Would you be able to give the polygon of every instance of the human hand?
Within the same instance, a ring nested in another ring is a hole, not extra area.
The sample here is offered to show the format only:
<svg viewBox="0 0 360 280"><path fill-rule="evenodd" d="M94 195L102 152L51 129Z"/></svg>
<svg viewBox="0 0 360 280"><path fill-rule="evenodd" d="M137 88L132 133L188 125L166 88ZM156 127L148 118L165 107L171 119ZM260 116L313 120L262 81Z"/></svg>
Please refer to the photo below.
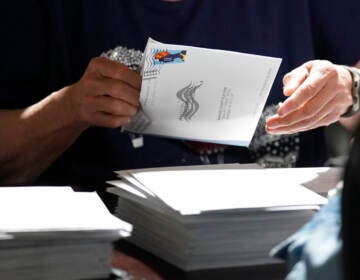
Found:
<svg viewBox="0 0 360 280"><path fill-rule="evenodd" d="M277 114L267 119L266 126L266 132L274 134L289 134L312 129L322 126L328 125L339 120L342 114L346 112L353 102L352 95L352 78L350 72L343 67L324 60L313 60L306 63L286 74L283 79L284 91L284 95L289 97L279 108Z"/></svg>
<svg viewBox="0 0 360 280"><path fill-rule="evenodd" d="M96 57L91 60L81 79L76 83L63 89L64 93L63 95L67 102L67 107L70 109L68 113L72 115L75 122L87 126L100 126L114 128L128 123L133 115L135 115L140 104L139 101L141 82L141 78L139 74L131 70L126 66L103 57Z"/></svg>

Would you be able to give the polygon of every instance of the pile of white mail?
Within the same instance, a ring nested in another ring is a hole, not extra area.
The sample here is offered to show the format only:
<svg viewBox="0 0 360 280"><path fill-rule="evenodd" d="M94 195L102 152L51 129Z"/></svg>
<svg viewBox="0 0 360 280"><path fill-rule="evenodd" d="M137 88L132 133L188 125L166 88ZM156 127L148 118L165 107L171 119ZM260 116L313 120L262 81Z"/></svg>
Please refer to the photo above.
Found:
<svg viewBox="0 0 360 280"><path fill-rule="evenodd" d="M111 270L110 261L112 246L112 242L131 230L131 226L111 215L98 195L94 192L75 192L69 187L36 187L29 186L25 187L0 187L0 276L2 280L32 279L36 280L49 279L95 279L108 276Z"/></svg>
<svg viewBox="0 0 360 280"><path fill-rule="evenodd" d="M159 257L185 270L196 270L212 268L244 266L277 262L268 255L272 247L293 233L314 215L316 209L328 200L302 185L314 181L326 168L262 169L249 169L237 164L228 165L159 168L118 171L119 180L111 181L108 191L118 196L118 203L114 214L121 219L132 224L133 228L129 241Z"/></svg>

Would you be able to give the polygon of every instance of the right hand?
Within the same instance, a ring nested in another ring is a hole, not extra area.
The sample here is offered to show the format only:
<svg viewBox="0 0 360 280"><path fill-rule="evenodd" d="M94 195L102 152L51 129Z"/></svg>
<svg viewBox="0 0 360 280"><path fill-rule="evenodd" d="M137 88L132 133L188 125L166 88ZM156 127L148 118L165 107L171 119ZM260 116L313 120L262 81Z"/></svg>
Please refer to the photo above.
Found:
<svg viewBox="0 0 360 280"><path fill-rule="evenodd" d="M87 126L98 126L114 128L127 124L132 116L135 115L140 104L139 100L141 84L141 76L137 73L129 69L127 66L103 57L96 57L91 60L81 79L73 85L64 88L64 96L67 101L69 112L73 117L77 123Z"/></svg>
<svg viewBox="0 0 360 280"><path fill-rule="evenodd" d="M326 126L339 120L342 114L346 112L353 102L352 93L352 80L350 72L341 65L337 65L325 60L313 60L305 63L284 76L283 82L284 86L284 95L288 97L278 110L277 114L267 119L266 128L267 132L277 134L287 134L310 130L322 126Z"/></svg>

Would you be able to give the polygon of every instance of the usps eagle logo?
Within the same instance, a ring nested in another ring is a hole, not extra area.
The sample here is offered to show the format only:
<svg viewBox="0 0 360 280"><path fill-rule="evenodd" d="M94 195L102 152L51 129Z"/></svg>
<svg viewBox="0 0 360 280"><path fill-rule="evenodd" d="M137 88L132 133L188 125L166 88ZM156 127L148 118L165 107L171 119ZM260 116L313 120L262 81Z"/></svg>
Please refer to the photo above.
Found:
<svg viewBox="0 0 360 280"><path fill-rule="evenodd" d="M180 113L179 120L190 121L191 121L193 117L198 111L200 107L199 103L195 98L195 94L198 90L203 84L203 81L197 82L195 82L191 81L188 85L181 89L176 93L176 97L181 101L181 109Z"/></svg>

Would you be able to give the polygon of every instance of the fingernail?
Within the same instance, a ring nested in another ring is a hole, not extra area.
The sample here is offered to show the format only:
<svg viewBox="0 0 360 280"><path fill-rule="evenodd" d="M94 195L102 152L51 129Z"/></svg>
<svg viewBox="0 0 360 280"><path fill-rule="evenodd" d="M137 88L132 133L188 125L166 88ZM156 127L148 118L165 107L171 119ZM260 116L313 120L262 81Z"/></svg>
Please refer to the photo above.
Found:
<svg viewBox="0 0 360 280"><path fill-rule="evenodd" d="M278 110L278 114L281 118L282 117L288 114L289 110L281 106Z"/></svg>
<svg viewBox="0 0 360 280"><path fill-rule="evenodd" d="M267 130L267 133L270 134L281 134L281 132L276 130Z"/></svg>
<svg viewBox="0 0 360 280"><path fill-rule="evenodd" d="M277 113L279 116L282 116L287 114L287 110L285 106L285 110L283 105L285 104L283 102L279 102L278 104L278 108Z"/></svg>
<svg viewBox="0 0 360 280"><path fill-rule="evenodd" d="M270 129L274 129L280 125L280 123L276 121L275 121L271 122L271 123L266 125L267 128Z"/></svg>
<svg viewBox="0 0 360 280"><path fill-rule="evenodd" d="M283 93L286 97L287 96L291 95L291 92L293 92L293 89L291 87L287 86L285 87L283 87Z"/></svg>

